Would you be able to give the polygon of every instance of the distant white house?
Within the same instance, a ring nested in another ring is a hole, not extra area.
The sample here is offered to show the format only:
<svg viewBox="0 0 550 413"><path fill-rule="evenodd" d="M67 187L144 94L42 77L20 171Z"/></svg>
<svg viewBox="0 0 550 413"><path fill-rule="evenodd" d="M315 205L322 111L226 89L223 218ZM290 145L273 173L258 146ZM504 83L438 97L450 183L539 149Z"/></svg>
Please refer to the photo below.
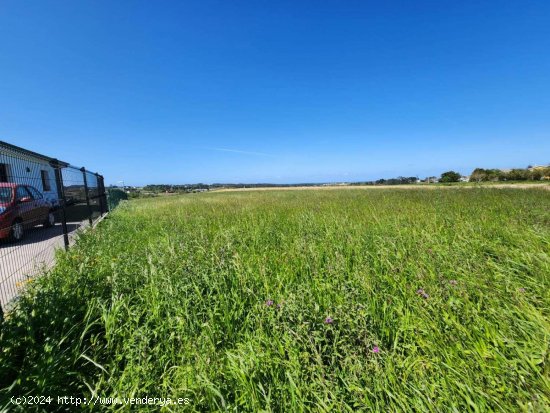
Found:
<svg viewBox="0 0 550 413"><path fill-rule="evenodd" d="M7 182L23 184L32 186L40 191L47 200L53 205L57 205L59 201L59 197L56 185L55 174L55 164L59 168L67 167L70 164L9 144L0 140L0 182Z"/></svg>
<svg viewBox="0 0 550 413"><path fill-rule="evenodd" d="M470 177L468 176L461 176L459 180L461 182L469 182Z"/></svg>

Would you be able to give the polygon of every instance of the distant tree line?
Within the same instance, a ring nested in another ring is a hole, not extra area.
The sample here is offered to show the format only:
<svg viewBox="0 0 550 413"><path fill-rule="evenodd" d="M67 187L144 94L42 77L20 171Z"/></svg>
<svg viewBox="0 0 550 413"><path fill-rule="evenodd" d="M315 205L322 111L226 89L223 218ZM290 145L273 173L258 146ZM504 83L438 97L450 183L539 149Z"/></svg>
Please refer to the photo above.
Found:
<svg viewBox="0 0 550 413"><path fill-rule="evenodd" d="M175 185L159 184L147 185L142 188L142 192L161 193L184 193L199 192L218 189L228 189L251 188L280 187L318 186L323 184L313 183L280 184L268 183L255 183L251 184L239 183L219 183L207 184L200 183L196 184L189 184Z"/></svg>
<svg viewBox="0 0 550 413"><path fill-rule="evenodd" d="M450 183L469 180L471 182L496 181L550 180L550 165L534 167L530 166L524 169L512 169L508 170L476 168L471 174L469 178L462 176L459 172L453 171L447 171L442 173L439 178L434 176L428 177L421 181L418 177L407 177L399 176L395 178L380 179L371 181L364 181L344 183L339 183L356 186L377 185L400 185L415 184L420 182L429 183ZM140 189L127 187L127 193L132 197L136 197L152 195L162 193L185 193L200 192L219 189L260 188L279 187L309 187L333 185L340 185L337 183L330 184L324 183L305 183L285 184L263 183L248 184L240 183L218 183L210 184L199 183L195 184L185 184L177 185L159 184L147 185Z"/></svg>
<svg viewBox="0 0 550 413"><path fill-rule="evenodd" d="M375 184L380 185L396 185L409 184L413 184L417 182L419 178L415 177L406 177L400 176L396 178L384 179L380 179L375 181Z"/></svg>
<svg viewBox="0 0 550 413"><path fill-rule="evenodd" d="M470 182L497 181L521 181L550 179L550 166L540 167L530 167L523 169L512 169L508 170L476 168L470 176Z"/></svg>
<svg viewBox="0 0 550 413"><path fill-rule="evenodd" d="M196 184L174 185L161 184L157 184L147 185L141 189L146 192L163 193L189 192L200 190L208 190L211 185L200 183Z"/></svg>

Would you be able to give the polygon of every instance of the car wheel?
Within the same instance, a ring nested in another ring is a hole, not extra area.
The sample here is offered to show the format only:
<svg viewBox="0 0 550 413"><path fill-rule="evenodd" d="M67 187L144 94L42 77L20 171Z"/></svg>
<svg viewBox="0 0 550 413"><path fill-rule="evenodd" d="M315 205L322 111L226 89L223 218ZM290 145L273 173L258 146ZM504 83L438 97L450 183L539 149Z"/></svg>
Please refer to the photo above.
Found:
<svg viewBox="0 0 550 413"><path fill-rule="evenodd" d="M17 241L15 242L22 240L24 236L24 230L23 223L19 220L13 223L11 232L11 236L12 240Z"/></svg>
<svg viewBox="0 0 550 413"><path fill-rule="evenodd" d="M49 211L45 221L44 220L43 226L46 227L52 227L55 223L55 216L53 212L54 211Z"/></svg>

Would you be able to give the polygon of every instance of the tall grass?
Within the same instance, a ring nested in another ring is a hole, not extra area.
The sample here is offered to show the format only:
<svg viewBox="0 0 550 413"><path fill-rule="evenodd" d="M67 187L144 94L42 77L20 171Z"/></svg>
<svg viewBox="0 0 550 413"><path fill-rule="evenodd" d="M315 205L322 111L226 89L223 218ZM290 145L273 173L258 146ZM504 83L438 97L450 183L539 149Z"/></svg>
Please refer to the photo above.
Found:
<svg viewBox="0 0 550 413"><path fill-rule="evenodd" d="M549 191L486 188L439 191L401 190L267 191L200 194L164 199L145 199L124 204L95 230L84 235L69 253L59 254L57 267L34 282L5 323L0 337L2 397L14 395L98 395L104 397L188 397L190 405L165 407L166 411L456 411L547 411L550 407L550 195ZM135 408L102 405L101 410ZM140 410L158 411L158 407L140 405Z"/></svg>

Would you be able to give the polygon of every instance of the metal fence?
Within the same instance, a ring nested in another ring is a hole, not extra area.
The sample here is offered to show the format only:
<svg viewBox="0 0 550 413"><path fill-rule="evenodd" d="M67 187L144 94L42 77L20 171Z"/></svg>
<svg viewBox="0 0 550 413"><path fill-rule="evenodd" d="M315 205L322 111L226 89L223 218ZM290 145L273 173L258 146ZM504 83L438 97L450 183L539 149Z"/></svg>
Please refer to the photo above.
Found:
<svg viewBox="0 0 550 413"><path fill-rule="evenodd" d="M3 311L32 278L53 264L56 249L61 248L67 249L75 240L80 229L94 224L108 209L103 177L84 168L78 168L61 161L0 141L0 317Z"/></svg>

